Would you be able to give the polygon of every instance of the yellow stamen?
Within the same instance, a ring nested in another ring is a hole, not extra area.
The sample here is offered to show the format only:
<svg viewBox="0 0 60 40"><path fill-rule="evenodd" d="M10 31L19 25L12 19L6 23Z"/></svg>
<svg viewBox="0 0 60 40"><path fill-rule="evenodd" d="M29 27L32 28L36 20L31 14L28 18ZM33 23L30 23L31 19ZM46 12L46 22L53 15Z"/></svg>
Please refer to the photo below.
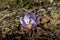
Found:
<svg viewBox="0 0 60 40"><path fill-rule="evenodd" d="M28 26L29 31L30 30L32 29L32 25L30 23Z"/></svg>

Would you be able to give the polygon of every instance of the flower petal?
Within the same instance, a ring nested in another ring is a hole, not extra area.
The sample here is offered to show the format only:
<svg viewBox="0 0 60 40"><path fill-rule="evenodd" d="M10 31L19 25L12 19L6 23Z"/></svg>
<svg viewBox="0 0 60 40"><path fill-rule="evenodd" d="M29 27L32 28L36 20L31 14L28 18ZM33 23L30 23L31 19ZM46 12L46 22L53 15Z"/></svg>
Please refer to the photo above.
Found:
<svg viewBox="0 0 60 40"><path fill-rule="evenodd" d="M37 26L37 22L36 24L35 20L31 19L31 23L33 28Z"/></svg>
<svg viewBox="0 0 60 40"><path fill-rule="evenodd" d="M39 24L40 17L39 16L36 20L36 23Z"/></svg>
<svg viewBox="0 0 60 40"><path fill-rule="evenodd" d="M24 20L26 24L29 24L30 19L28 18L31 16L27 13L25 13Z"/></svg>
<svg viewBox="0 0 60 40"><path fill-rule="evenodd" d="M27 27L27 26L23 19L22 18L21 16L20 19L20 24L21 22L22 26Z"/></svg>
<svg viewBox="0 0 60 40"><path fill-rule="evenodd" d="M31 19L37 20L36 19L34 12L33 14L32 12Z"/></svg>

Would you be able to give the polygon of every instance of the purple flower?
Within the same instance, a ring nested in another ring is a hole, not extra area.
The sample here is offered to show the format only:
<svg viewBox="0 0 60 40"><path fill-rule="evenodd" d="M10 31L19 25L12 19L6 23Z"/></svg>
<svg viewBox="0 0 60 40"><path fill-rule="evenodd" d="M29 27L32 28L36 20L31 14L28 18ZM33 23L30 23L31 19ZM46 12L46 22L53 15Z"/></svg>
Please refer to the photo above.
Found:
<svg viewBox="0 0 60 40"><path fill-rule="evenodd" d="M27 13L25 13L25 15L23 19L22 18L21 16L20 19L20 23L21 23L23 27L28 28L29 24L32 28L34 28L38 25L36 24L39 24L40 17L38 17L36 18L34 13L31 14L31 16Z"/></svg>

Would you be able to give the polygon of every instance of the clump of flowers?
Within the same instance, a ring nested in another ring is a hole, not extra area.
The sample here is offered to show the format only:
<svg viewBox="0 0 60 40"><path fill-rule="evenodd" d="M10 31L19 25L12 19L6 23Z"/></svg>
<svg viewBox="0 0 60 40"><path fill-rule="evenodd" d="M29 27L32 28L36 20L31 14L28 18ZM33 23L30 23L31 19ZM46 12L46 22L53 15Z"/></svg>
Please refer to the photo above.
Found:
<svg viewBox="0 0 60 40"><path fill-rule="evenodd" d="M39 24L40 17L38 15L37 19L34 13L30 14L32 15L28 14L28 12L26 13L25 14L24 18L20 17L20 22L24 28L26 28L30 30L31 29L36 27L37 25L38 24Z"/></svg>

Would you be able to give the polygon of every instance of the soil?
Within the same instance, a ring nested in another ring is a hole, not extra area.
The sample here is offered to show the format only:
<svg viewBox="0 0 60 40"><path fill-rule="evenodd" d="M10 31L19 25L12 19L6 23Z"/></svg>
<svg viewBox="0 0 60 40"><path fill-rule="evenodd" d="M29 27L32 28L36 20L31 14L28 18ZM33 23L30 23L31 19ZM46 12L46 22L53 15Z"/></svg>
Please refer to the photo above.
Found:
<svg viewBox="0 0 60 40"><path fill-rule="evenodd" d="M26 1L29 2L25 7L20 7L19 4L16 8L14 7L9 7L9 5L7 5L7 2L3 0L1 0L0 4L1 2L0 7L0 39L3 40L60 40L60 0L48 1L50 0L46 1L43 0L39 1L40 0L36 1L37 0L33 1L35 0L32 1L28 1L30 0ZM19 19L20 17L24 17L24 13L26 12L30 12L28 13L32 14L30 13L34 12L36 16L40 16L41 17L40 22L34 30L33 29L29 31L22 27L22 25L20 23Z"/></svg>

